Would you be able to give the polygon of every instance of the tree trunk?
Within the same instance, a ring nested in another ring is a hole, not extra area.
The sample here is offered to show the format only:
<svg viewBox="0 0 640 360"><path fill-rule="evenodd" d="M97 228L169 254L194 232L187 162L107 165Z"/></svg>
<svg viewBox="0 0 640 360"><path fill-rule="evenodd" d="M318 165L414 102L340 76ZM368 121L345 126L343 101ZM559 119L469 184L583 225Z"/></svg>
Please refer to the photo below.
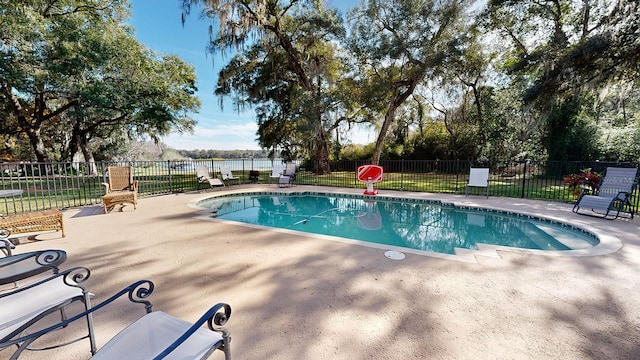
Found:
<svg viewBox="0 0 640 360"><path fill-rule="evenodd" d="M46 154L45 147L44 143L40 134L41 131L39 127L35 128L28 128L26 131L30 143L34 151L36 158L37 162L44 163L48 162L49 160Z"/></svg>
<svg viewBox="0 0 640 360"><path fill-rule="evenodd" d="M88 143L85 138L85 142L80 147L84 156L85 160L85 161L89 166L88 170L91 176L92 175L98 175L97 167L95 163L95 159L92 152L88 147Z"/></svg>
<svg viewBox="0 0 640 360"><path fill-rule="evenodd" d="M380 160L382 149L386 135L390 126L393 121L395 116L395 112L397 108L394 101L392 102L389 107L385 115L385 118L377 139L375 148L373 156L371 162L374 165L378 165Z"/></svg>
<svg viewBox="0 0 640 360"><path fill-rule="evenodd" d="M315 147L315 156L314 163L315 171L317 175L321 175L330 174L331 172L329 164L329 146L326 134L320 122L316 138Z"/></svg>
<svg viewBox="0 0 640 360"><path fill-rule="evenodd" d="M400 85L396 85L396 88L394 92L394 96L391 101L387 110L384 121L377 139L373 156L371 161L373 165L378 165L380 160L382 149L387 132L395 117L395 113L398 107L403 104L406 100L413 92L418 83L422 78L422 76L416 76L403 85L407 87L403 92L399 92Z"/></svg>

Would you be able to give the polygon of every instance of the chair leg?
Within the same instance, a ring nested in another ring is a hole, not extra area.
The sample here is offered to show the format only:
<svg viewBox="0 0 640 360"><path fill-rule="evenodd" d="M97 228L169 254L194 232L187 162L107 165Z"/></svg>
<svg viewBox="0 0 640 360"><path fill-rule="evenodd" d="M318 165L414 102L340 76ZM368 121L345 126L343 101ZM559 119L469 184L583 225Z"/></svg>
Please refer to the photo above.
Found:
<svg viewBox="0 0 640 360"><path fill-rule="evenodd" d="M223 328L222 331L223 344L223 348L222 349L225 355L225 360L231 360L231 350L230 345L231 339L230 332Z"/></svg>

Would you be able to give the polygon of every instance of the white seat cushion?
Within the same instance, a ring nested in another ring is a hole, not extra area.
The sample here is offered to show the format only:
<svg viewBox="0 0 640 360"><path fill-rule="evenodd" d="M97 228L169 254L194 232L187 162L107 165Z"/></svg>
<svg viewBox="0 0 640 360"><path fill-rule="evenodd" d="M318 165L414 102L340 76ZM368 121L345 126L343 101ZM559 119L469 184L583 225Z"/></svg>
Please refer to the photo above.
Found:
<svg viewBox="0 0 640 360"><path fill-rule="evenodd" d="M63 280L63 276L59 276L49 281L34 287L18 292L0 298L0 334L0 339L10 333L47 310L61 305L73 298L83 296L82 289L64 284Z"/></svg>
<svg viewBox="0 0 640 360"><path fill-rule="evenodd" d="M145 315L116 335L93 356L91 360L119 360L123 359L134 360L138 359L143 360L152 359L175 341L193 325L160 311L156 311ZM205 328L200 328L175 350L164 359L200 359L222 344L222 336L218 333Z"/></svg>

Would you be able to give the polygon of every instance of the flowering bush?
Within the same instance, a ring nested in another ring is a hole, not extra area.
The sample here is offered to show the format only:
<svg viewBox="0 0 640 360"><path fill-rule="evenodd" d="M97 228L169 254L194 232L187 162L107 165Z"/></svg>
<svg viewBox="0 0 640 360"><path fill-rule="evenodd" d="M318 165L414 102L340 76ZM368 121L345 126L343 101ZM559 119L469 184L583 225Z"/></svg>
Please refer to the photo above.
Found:
<svg viewBox="0 0 640 360"><path fill-rule="evenodd" d="M578 196L586 187L593 194L599 187L601 179L601 175L599 173L591 171L590 167L582 170L579 174L572 174L565 176L564 180L572 194Z"/></svg>

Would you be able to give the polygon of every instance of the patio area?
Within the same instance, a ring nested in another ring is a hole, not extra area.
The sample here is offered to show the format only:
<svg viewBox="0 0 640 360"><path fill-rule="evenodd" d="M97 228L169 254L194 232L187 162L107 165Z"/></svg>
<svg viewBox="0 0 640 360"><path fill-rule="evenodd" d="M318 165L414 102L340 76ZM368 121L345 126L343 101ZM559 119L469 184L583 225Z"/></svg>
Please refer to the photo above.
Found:
<svg viewBox="0 0 640 360"><path fill-rule="evenodd" d="M620 250L607 255L575 257L534 255L500 250L499 257L477 256L475 261L458 261L409 253L401 262L385 258L383 249L220 222L198 219L198 210L187 206L190 201L213 195L253 190L291 192L308 191L362 193L362 189L352 189L300 186L284 189L266 185L239 185L218 189L138 199L137 209L127 205L122 212L102 213L102 205L64 210L66 237L53 232L40 233L33 240L17 246L14 253L46 249L65 249L69 259L60 267L87 266L92 272L86 285L95 295L93 305L140 278L154 281L156 288L149 301L158 309L192 322L216 302L226 302L232 306L232 315L227 325L232 334L231 351L234 359L637 359L640 345L640 219L610 221L571 213L571 204L493 197L379 191L383 194L426 198L555 217L618 237L624 243ZM99 345L103 344L117 332L145 312L142 308L123 301L93 316ZM47 352L25 352L21 359L87 359L90 354L87 340ZM55 334L66 337L83 327L79 326ZM223 359L218 352L211 359Z"/></svg>

